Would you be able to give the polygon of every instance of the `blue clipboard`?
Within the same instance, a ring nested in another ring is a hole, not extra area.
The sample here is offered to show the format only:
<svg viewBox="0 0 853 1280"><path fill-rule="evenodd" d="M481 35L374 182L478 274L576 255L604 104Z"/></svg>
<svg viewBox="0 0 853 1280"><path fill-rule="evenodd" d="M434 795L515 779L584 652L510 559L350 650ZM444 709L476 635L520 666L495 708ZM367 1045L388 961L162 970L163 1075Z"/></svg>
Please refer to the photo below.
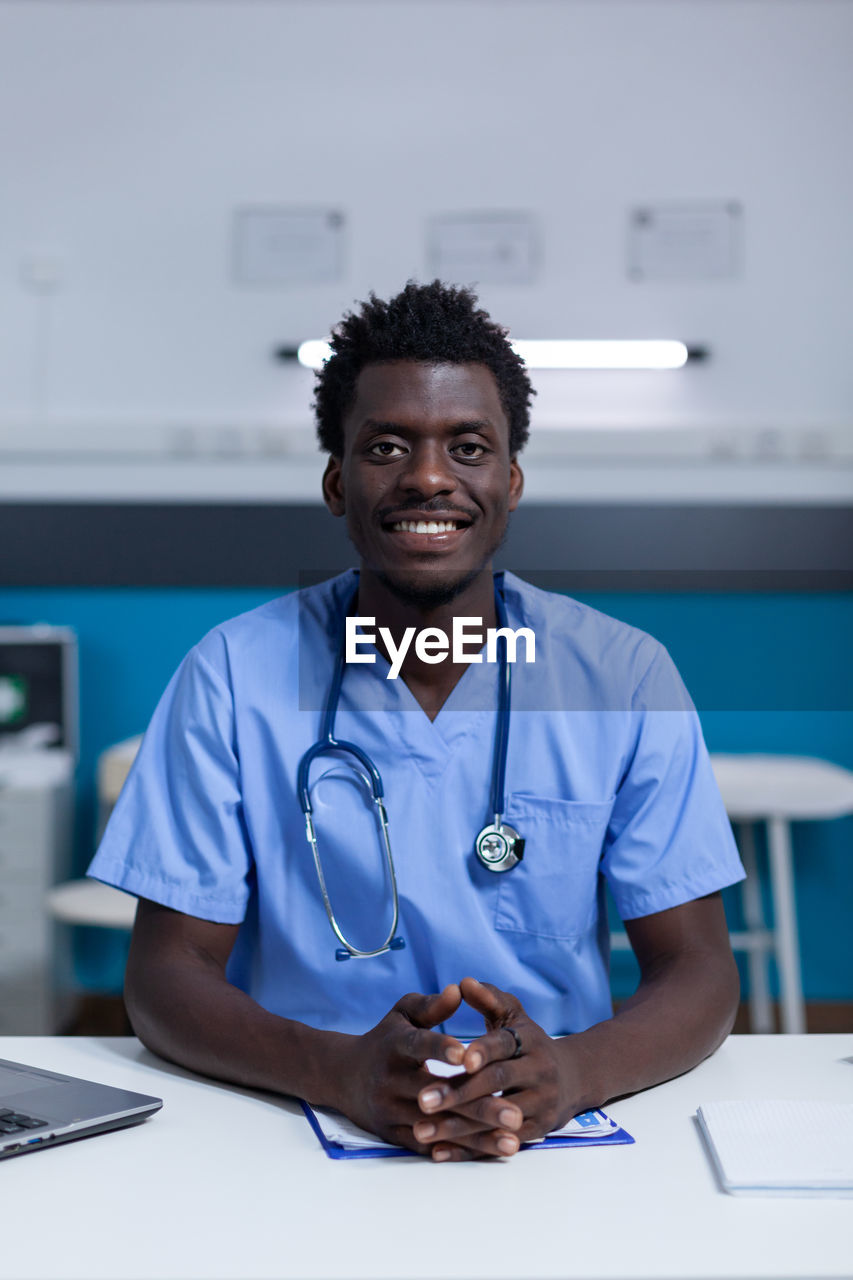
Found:
<svg viewBox="0 0 853 1280"><path fill-rule="evenodd" d="M403 1157L422 1158L410 1150L400 1147L362 1147L351 1149L330 1140L324 1133L310 1104L300 1100L304 1112L313 1130L329 1158L337 1160L366 1159ZM549 1137L539 1142L522 1143L520 1151L536 1150L561 1147L602 1146L634 1144L635 1139L622 1128L618 1127L605 1135ZM605 1113L597 1111L585 1115L600 1115Z"/></svg>

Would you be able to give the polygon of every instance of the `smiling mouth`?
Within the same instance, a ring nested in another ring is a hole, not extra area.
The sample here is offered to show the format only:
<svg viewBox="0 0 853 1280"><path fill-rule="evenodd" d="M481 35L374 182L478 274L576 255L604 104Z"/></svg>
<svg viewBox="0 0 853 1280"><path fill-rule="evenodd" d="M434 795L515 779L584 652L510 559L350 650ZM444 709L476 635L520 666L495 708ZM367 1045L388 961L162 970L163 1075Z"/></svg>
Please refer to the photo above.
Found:
<svg viewBox="0 0 853 1280"><path fill-rule="evenodd" d="M391 532L399 532L421 534L439 534L455 532L469 526L461 521L433 520L405 520L392 523L386 526Z"/></svg>

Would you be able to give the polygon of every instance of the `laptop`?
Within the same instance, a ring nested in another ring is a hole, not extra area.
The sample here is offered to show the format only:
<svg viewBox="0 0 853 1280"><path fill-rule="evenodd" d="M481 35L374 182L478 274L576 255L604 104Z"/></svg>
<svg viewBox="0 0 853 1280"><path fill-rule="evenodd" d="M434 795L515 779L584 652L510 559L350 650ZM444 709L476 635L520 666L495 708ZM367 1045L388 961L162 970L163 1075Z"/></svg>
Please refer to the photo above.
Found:
<svg viewBox="0 0 853 1280"><path fill-rule="evenodd" d="M0 1059L0 1159L36 1151L48 1146L139 1123L163 1106L161 1099L39 1069L12 1061Z"/></svg>

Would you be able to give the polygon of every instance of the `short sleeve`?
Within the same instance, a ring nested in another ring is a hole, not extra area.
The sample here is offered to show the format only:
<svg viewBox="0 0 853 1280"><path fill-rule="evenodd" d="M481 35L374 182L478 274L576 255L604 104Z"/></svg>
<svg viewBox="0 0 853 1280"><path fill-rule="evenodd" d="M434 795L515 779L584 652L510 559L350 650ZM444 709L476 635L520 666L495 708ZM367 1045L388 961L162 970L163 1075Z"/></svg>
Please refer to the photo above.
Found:
<svg viewBox="0 0 853 1280"><path fill-rule="evenodd" d="M161 698L87 874L140 897L148 898L181 912L219 923L242 923L247 903L252 861L243 819L239 764L235 745L233 699L228 683L196 648L186 657Z"/></svg>
<svg viewBox="0 0 853 1280"><path fill-rule="evenodd" d="M632 740L626 769L618 789L607 832L601 866L622 919L635 918L677 906L742 880L744 875L730 825L713 773L696 710L666 649L656 644L652 660L635 693L631 716Z"/></svg>

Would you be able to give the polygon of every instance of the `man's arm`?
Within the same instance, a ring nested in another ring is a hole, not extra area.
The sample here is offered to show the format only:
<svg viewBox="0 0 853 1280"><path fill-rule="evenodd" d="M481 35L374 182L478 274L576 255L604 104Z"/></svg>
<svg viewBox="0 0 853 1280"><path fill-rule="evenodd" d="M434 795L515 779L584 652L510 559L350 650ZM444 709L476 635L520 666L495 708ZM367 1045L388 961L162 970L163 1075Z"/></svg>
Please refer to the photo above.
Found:
<svg viewBox="0 0 853 1280"><path fill-rule="evenodd" d="M345 1053L347 1037L276 1017L226 980L225 971L240 926L208 922L140 898L125 975L125 1002L133 1029L143 1043L160 1056L198 1072L249 1087L289 1093L323 1105L335 1105L331 1087L336 1059Z"/></svg>
<svg viewBox="0 0 853 1280"><path fill-rule="evenodd" d="M459 1064L464 1050L458 1039L430 1029L456 1012L462 997L455 983L439 995L407 994L373 1029L360 1036L320 1030L272 1014L226 979L226 966L240 926L212 923L140 898L126 971L125 998L132 1027L142 1042L158 1055L206 1075L242 1085L297 1096L317 1105L336 1107L367 1130L429 1156L433 1149L413 1138L413 1126L421 1117L416 1095L431 1078L422 1065L429 1057ZM508 1105L496 1099L477 1103L477 1120L470 1123L469 1147L480 1154L498 1154L497 1141L510 1136L499 1117ZM510 1105L512 1123L521 1125L521 1113Z"/></svg>
<svg viewBox="0 0 853 1280"><path fill-rule="evenodd" d="M714 1051L733 1027L740 988L719 893L625 924L642 973L638 989L613 1018L555 1042L527 1016L517 998L466 977L460 985L465 1000L484 1014L489 1031L470 1045L462 1062L469 1074L422 1089L419 1099L424 1116L434 1126L433 1144L460 1142L466 1119L440 1113L465 1105L468 1115L476 1115L476 1103L497 1090L506 1091L523 1112L522 1141L539 1138L574 1115L619 1096L641 1090L689 1070ZM511 1026L521 1040L521 1056L507 1057L515 1045L506 1028ZM469 1158L456 1146L447 1159ZM419 1124L414 1131L419 1138L426 1132Z"/></svg>
<svg viewBox="0 0 853 1280"><path fill-rule="evenodd" d="M720 893L624 923L640 967L641 979L636 992L622 1004L614 1017L575 1038L584 1076L595 1082L595 1091L604 1100L643 1089L686 1072L714 1052L732 1029L739 1000L739 977L732 952Z"/></svg>

